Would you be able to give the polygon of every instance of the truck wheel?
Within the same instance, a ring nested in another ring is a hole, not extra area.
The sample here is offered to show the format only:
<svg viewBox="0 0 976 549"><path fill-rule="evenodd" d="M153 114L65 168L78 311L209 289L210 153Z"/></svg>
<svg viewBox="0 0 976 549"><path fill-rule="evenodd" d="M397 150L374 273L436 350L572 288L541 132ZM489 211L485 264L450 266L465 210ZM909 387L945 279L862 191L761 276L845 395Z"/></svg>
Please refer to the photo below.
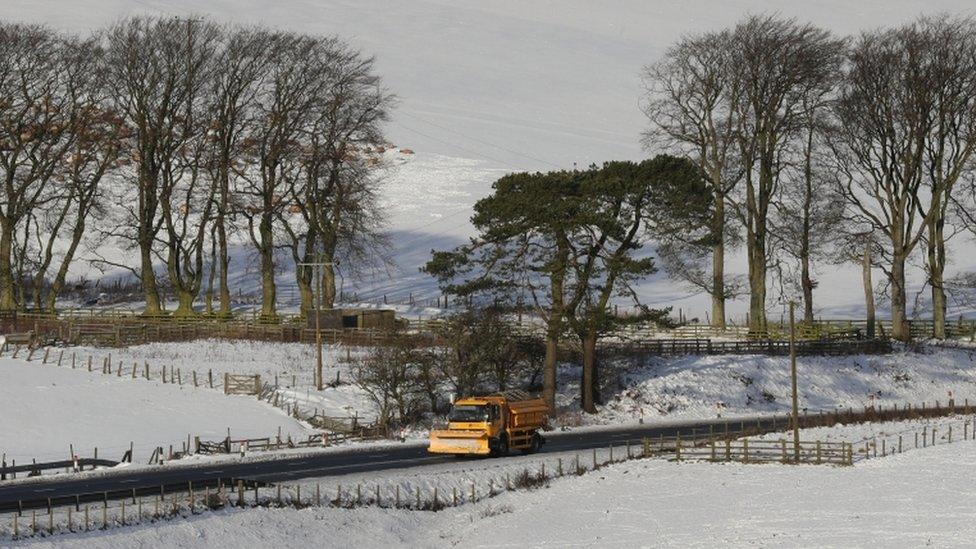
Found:
<svg viewBox="0 0 976 549"><path fill-rule="evenodd" d="M532 437L529 447L522 452L525 454L531 454L535 453L539 451L541 447L541 439L537 432Z"/></svg>
<svg viewBox="0 0 976 549"><path fill-rule="evenodd" d="M503 434L498 439L495 448L494 456L506 456L509 452L509 448L507 436Z"/></svg>

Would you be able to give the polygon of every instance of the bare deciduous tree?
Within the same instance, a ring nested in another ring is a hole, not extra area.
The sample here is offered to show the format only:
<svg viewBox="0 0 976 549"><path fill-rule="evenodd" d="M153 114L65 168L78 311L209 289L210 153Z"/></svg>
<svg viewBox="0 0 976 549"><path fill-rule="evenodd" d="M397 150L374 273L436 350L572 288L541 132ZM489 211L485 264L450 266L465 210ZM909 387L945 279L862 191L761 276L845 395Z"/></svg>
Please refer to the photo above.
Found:
<svg viewBox="0 0 976 549"><path fill-rule="evenodd" d="M895 29L863 34L853 48L836 111L840 123L834 150L840 172L845 176L840 187L853 215L885 237L884 253L889 257L885 270L890 284L893 336L906 341L910 335L907 321L906 262L926 235L933 246L930 255L930 276L940 277L945 255L941 226L945 218L945 204L954 185L968 167L974 142L970 139L973 118L972 101L972 32L969 20L926 19ZM942 281L932 285L942 292ZM939 306L944 322L944 301Z"/></svg>
<svg viewBox="0 0 976 549"><path fill-rule="evenodd" d="M245 165L243 139L255 113L255 101L263 84L274 47L274 35L266 30L230 29L225 32L224 40L214 63L212 86L212 128L208 167L211 178L216 186L213 234L213 258L210 269L210 281L219 271L219 316L231 315L231 296L228 275L229 259L228 232L234 227L229 219L234 213L233 191Z"/></svg>
<svg viewBox="0 0 976 549"><path fill-rule="evenodd" d="M187 147L192 148L195 133L187 130L188 109L201 93L200 71L212 60L212 31L210 23L166 18L130 18L117 23L106 33L108 80L114 106L132 130L128 148L136 169L127 176L132 192L124 192L117 199L116 207L125 213L119 229L109 232L128 247L139 249L140 266L136 269L129 265L115 264L133 272L141 282L146 300L145 314L150 315L162 314L162 307L154 264L155 248L160 230L164 227L161 198L167 185L167 176L179 163L178 155Z"/></svg>
<svg viewBox="0 0 976 549"><path fill-rule="evenodd" d="M802 296L804 322L812 324L814 320L814 304L813 293L818 284L813 275L815 262L831 257L836 240L842 235L837 229L843 218L844 200L836 190L833 179L829 174L830 161L827 154L830 128L825 113L828 106L827 99L820 94L827 90L817 90L819 95L808 98L812 103L805 110L805 118L790 155L792 159L783 176L784 180L778 199L774 203L775 213L772 217L773 230L771 247L786 256L792 265L788 268L791 299L793 294L792 288L796 287Z"/></svg>
<svg viewBox="0 0 976 549"><path fill-rule="evenodd" d="M645 147L662 148L661 152L680 151L694 160L699 166L709 182L713 199L712 218L710 225L711 244L706 248L689 241L675 241L663 250L668 259L663 263L671 275L710 295L712 302L711 324L724 329L726 320L725 303L738 294L738 281L728 279L725 273L726 246L729 241L731 225L727 223L726 205L729 194L741 180L743 174L737 155L738 111L732 107L738 103L742 88L740 73L732 55L732 34L729 30L686 37L670 48L660 62L644 68L644 80L647 90L645 113L653 127L644 134ZM711 256L710 274L701 266L707 255Z"/></svg>
<svg viewBox="0 0 976 549"><path fill-rule="evenodd" d="M761 332L766 330L767 263L769 258L769 230L770 212L779 184L787 146L803 125L810 104L807 100L832 86L837 77L844 50L844 42L836 39L827 31L811 25L774 17L752 16L735 27L731 46L735 69L741 73L742 89L734 106L740 126L737 132L739 153L744 169L744 185L735 204L736 214L745 226L750 290L750 329Z"/></svg>
<svg viewBox="0 0 976 549"><path fill-rule="evenodd" d="M10 310L24 304L23 280L31 269L28 265L28 246L33 244L30 226L39 224L36 209L62 195L50 182L58 175L64 159L74 145L76 133L75 119L79 106L71 95L72 75L66 64L61 61L71 54L69 40L43 27L0 23L0 178L0 309Z"/></svg>
<svg viewBox="0 0 976 549"><path fill-rule="evenodd" d="M261 317L268 319L276 318L276 296L275 267L276 231L280 232L279 222L283 211L288 209L288 191L300 175L302 149L300 144L306 130L315 99L322 91L325 80L320 73L324 68L316 49L320 47L319 39L280 33L269 46L275 50L269 64L266 84L257 96L255 118L242 142L254 166L247 166L242 171L239 213L247 220L248 234L259 254L262 289Z"/></svg>
<svg viewBox="0 0 976 549"><path fill-rule="evenodd" d="M373 73L373 60L362 56L337 39L323 40L316 49L321 64L319 94L312 98L308 123L302 139L301 172L290 187L289 197L298 217L289 211L280 211L282 224L291 239L289 244L295 262L323 262L321 306L333 307L336 296L336 270L341 262L355 271L383 261L387 241L381 229L384 218L377 199L379 181L376 174L381 165L377 151L384 140L380 125L387 119L392 98L382 87L378 77ZM302 298L302 308L307 311L312 305L312 270L298 269L296 279ZM297 217L301 221L297 225L288 221Z"/></svg>

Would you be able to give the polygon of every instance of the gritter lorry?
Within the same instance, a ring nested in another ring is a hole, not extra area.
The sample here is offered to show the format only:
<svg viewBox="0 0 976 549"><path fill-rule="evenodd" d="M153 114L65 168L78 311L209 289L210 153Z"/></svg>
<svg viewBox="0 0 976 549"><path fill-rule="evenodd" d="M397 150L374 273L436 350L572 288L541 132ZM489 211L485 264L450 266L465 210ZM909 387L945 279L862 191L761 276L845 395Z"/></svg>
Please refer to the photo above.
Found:
<svg viewBox="0 0 976 549"><path fill-rule="evenodd" d="M544 441L539 431L548 421L549 409L543 399L532 397L523 391L511 390L488 395L463 398L455 401L449 416L447 429L431 431L428 452L438 454L505 456L512 450L520 450L524 453L531 453L539 450Z"/></svg>

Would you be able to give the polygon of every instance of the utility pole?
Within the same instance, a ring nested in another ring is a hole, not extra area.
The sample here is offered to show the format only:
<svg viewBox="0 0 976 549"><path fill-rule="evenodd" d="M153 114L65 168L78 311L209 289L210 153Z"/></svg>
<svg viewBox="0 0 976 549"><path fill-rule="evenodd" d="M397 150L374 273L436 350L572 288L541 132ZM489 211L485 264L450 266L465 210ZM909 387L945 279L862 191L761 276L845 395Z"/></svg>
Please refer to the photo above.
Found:
<svg viewBox="0 0 976 549"><path fill-rule="evenodd" d="M316 346L316 366L315 383L318 391L322 391L324 387L323 364L323 353L320 320L321 286L321 269L326 266L331 266L333 262L311 262L309 263L298 263L299 266L313 268L313 273L316 283L314 287L314 304L315 324Z"/></svg>
<svg viewBox="0 0 976 549"><path fill-rule="evenodd" d="M797 372L796 353L795 316L795 302L790 300L789 307L790 335L790 352L792 395L792 419L794 446L794 459L797 464L800 460L799 415L798 402Z"/></svg>

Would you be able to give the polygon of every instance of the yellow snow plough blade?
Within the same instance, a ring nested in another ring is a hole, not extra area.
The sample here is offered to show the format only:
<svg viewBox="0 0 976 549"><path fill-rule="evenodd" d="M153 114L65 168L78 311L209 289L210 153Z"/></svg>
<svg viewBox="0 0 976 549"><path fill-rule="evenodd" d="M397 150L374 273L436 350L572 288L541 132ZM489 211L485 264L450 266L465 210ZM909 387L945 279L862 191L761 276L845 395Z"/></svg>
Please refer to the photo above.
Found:
<svg viewBox="0 0 976 549"><path fill-rule="evenodd" d="M440 454L469 455L490 455L487 433L476 431L446 430L439 430L430 432L428 452Z"/></svg>

